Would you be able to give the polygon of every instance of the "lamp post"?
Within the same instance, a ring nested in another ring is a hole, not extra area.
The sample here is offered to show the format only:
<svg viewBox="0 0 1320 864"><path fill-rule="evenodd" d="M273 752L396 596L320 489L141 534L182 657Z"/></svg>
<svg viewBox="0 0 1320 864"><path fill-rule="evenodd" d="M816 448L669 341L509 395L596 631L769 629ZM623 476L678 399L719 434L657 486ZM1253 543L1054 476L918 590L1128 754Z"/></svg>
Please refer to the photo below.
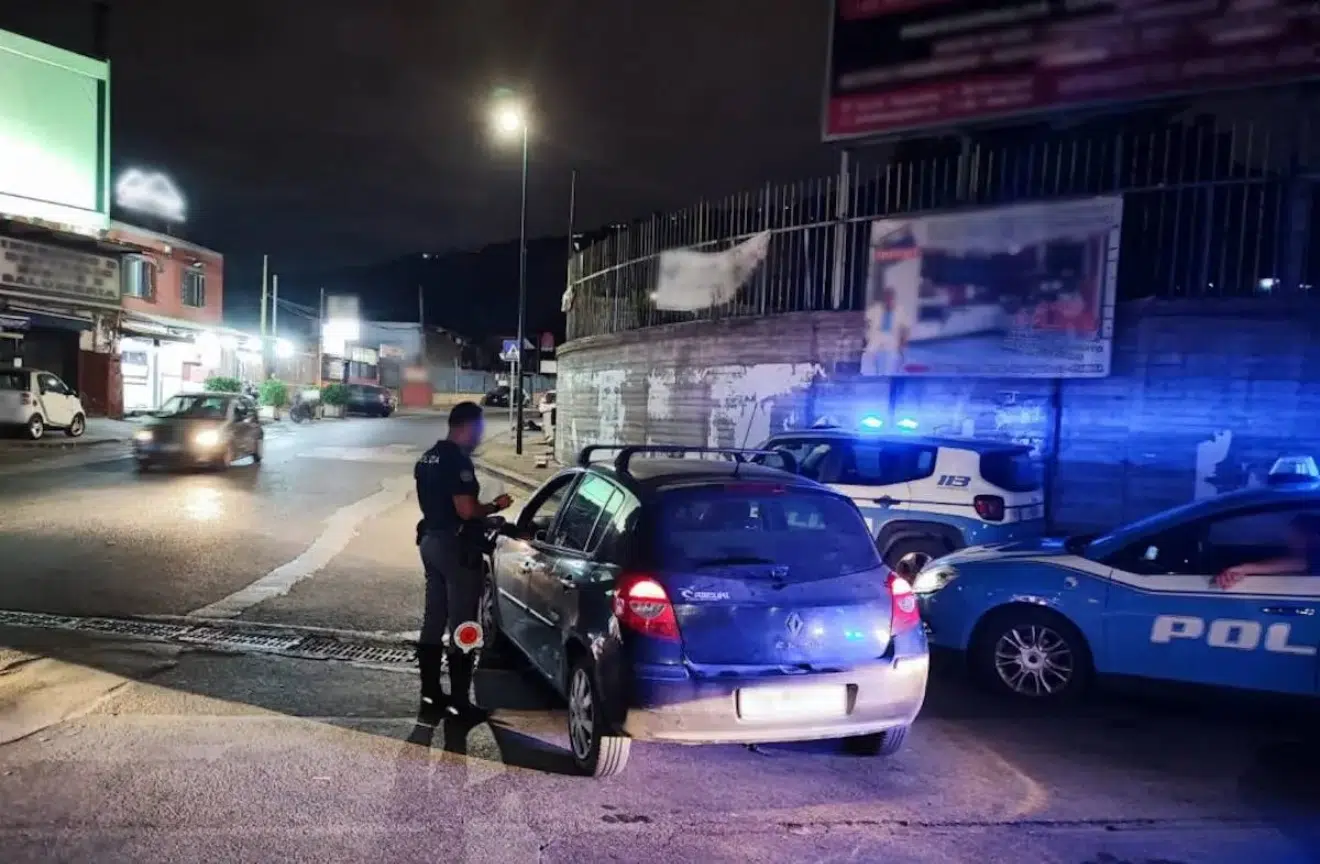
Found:
<svg viewBox="0 0 1320 864"><path fill-rule="evenodd" d="M525 343L526 294L526 235L528 156L528 124L525 110L520 103L508 96L503 96L494 104L493 123L496 134L502 139L507 140L518 136L521 140L521 198L520 209L517 344L516 383L512 390L512 397L516 403L515 442L515 453L520 456L523 451L523 438L524 416L523 347Z"/></svg>

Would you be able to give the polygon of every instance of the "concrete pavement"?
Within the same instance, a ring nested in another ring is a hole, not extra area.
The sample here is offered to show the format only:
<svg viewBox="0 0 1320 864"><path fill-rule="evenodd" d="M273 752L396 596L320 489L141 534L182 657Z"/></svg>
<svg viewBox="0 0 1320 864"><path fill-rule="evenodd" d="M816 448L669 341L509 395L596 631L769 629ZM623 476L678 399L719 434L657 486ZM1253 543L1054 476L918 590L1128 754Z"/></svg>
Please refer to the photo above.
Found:
<svg viewBox="0 0 1320 864"><path fill-rule="evenodd" d="M0 742L0 832L7 862L430 861L496 862L691 861L1058 862L1062 864L1300 862L1315 861L1315 751L1280 732L1109 702L1060 717L1011 710L942 679L905 750L891 759L853 758L823 745L760 748L638 745L626 773L605 782L569 776L562 710L544 691L515 671L482 672L477 687L483 702L497 709L491 723L430 733L411 724L415 678L347 664L189 650L110 637L0 628Z"/></svg>
<svg viewBox="0 0 1320 864"><path fill-rule="evenodd" d="M562 708L537 682L513 669L480 674L478 692L497 712L491 724L427 736L410 722L417 686L412 669L322 660L63 629L0 626L0 839L4 861L700 861L1059 862L1069 864L1318 860L1314 736L1273 723L1215 719L1203 712L1104 699L1064 714L1027 713L985 699L956 680L938 678L906 749L893 759L851 759L826 746L686 748L638 745L626 774L606 782L569 777ZM84 616L176 615L223 628L258 622L404 635L416 628L422 588L412 532L418 514L409 481L414 458L444 431L440 418L424 416L272 426L264 464L213 473L135 475L127 458L16 475L0 473L0 608ZM497 494L496 480L483 478L483 495Z"/></svg>

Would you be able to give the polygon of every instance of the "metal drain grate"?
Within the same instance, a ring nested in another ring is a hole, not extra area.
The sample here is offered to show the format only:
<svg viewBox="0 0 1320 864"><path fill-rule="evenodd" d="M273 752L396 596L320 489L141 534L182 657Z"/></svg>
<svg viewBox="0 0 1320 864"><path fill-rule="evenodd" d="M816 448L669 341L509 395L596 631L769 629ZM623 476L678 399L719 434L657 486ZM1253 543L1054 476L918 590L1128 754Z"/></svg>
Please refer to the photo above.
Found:
<svg viewBox="0 0 1320 864"><path fill-rule="evenodd" d="M140 636L153 639L168 640L179 638L194 628L186 625L128 620L100 618L78 620L72 629L120 635Z"/></svg>
<svg viewBox="0 0 1320 864"><path fill-rule="evenodd" d="M230 627L112 618L90 618L0 610L0 625L100 633L123 636L134 636L157 641L208 647L229 651L283 655L301 659L330 660L396 666L413 666L415 661L415 648L411 642L386 642L370 639L359 641L328 636L293 634L275 627L234 626Z"/></svg>
<svg viewBox="0 0 1320 864"><path fill-rule="evenodd" d="M290 654L311 659L335 660L395 665L413 665L415 657L415 649L408 645L394 645L374 644L365 642L355 643L324 637L311 636L303 640L289 650Z"/></svg>
<svg viewBox="0 0 1320 864"><path fill-rule="evenodd" d="M187 630L176 637L178 641L232 649L281 653L286 652L303 640L303 637L279 634L271 635L239 630L223 630L211 627L199 626Z"/></svg>
<svg viewBox="0 0 1320 864"><path fill-rule="evenodd" d="M30 627L50 629L70 629L76 626L82 620L74 617L53 615L48 614L10 611L0 611L0 623L15 626Z"/></svg>

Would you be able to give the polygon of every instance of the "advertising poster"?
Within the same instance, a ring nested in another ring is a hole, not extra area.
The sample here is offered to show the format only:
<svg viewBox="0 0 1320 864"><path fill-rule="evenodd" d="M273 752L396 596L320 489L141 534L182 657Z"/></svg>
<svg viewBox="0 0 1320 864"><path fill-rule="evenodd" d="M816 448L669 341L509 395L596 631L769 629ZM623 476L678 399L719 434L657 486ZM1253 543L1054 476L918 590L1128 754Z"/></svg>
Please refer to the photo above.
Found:
<svg viewBox="0 0 1320 864"><path fill-rule="evenodd" d="M832 25L824 108L824 139L835 140L1016 116L1075 106L1116 103L1212 90L1284 83L1320 75L1320 15L1313 0L1080 0L1064 3L1041 0L836 0Z"/></svg>
<svg viewBox="0 0 1320 864"><path fill-rule="evenodd" d="M1109 372L1123 199L1114 196L1081 200L1033 204L914 218L872 222L862 374L872 376L1105 377Z"/></svg>

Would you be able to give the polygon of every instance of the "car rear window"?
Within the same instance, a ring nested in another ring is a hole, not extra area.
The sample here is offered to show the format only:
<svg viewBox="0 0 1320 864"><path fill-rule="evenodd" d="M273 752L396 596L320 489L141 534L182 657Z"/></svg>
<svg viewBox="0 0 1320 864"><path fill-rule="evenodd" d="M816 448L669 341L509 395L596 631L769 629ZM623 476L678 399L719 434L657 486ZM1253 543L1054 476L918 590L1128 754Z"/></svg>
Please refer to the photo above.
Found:
<svg viewBox="0 0 1320 864"><path fill-rule="evenodd" d="M1002 489L1012 492L1031 492L1041 489L1043 480L1041 465L1026 449L993 451L982 454L980 462L981 474L986 481Z"/></svg>
<svg viewBox="0 0 1320 864"><path fill-rule="evenodd" d="M0 390L11 391L27 391L29 382L29 375L25 373L11 371L7 372L0 372Z"/></svg>
<svg viewBox="0 0 1320 864"><path fill-rule="evenodd" d="M788 568L788 581L799 581L848 574L880 566L875 544L859 512L850 501L823 491L763 483L725 483L669 490L661 496L658 509L657 554L663 569L680 570L740 563L752 564L765 563Z"/></svg>

